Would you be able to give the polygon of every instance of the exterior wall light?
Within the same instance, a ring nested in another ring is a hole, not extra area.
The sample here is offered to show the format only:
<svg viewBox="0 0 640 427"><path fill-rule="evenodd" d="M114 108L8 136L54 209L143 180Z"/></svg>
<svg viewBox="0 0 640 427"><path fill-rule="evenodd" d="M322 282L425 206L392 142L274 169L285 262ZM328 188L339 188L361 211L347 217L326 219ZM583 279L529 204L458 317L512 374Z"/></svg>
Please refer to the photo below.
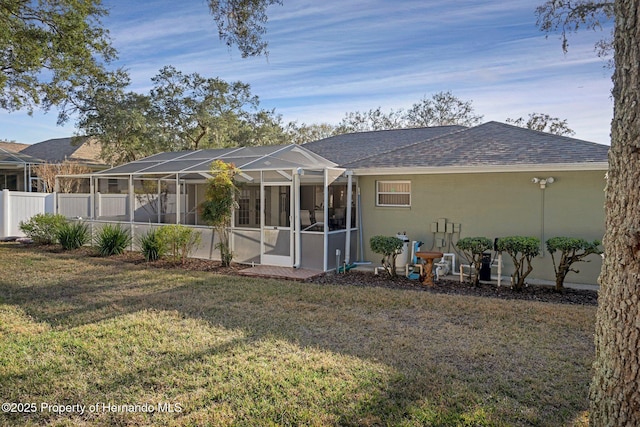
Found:
<svg viewBox="0 0 640 427"><path fill-rule="evenodd" d="M531 182L535 184L539 184L541 189L545 189L547 184L551 184L555 182L555 180L553 177L549 177L545 179L535 177L531 179Z"/></svg>

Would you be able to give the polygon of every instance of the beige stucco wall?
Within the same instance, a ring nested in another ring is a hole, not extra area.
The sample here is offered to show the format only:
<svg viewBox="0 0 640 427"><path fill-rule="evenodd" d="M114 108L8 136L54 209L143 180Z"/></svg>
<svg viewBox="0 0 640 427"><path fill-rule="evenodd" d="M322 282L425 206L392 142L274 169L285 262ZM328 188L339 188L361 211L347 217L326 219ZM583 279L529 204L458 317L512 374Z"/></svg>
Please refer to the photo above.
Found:
<svg viewBox="0 0 640 427"><path fill-rule="evenodd" d="M369 238L374 235L394 235L398 232L406 232L410 239L426 242L422 249L430 249L435 241L430 224L444 217L448 222L461 224L460 238L478 236L492 238L519 235L533 236L545 240L554 236L567 236L601 240L604 233L604 171L552 172L516 173L509 172L493 173L374 176L359 176L358 180L361 191L364 232L364 251L366 259L377 262L379 256L369 251ZM375 207L375 184L377 180L397 180L410 180L412 184L412 199L411 208ZM591 262L578 264L579 274L570 273L566 282L596 284L601 265L600 257L593 255L588 258ZM536 258L530 278L555 280L550 255L546 253ZM550 176L555 177L555 182L542 191L539 185L531 182L532 177L546 178ZM511 274L513 265L505 253L505 275ZM544 232L542 213L544 193ZM458 235L454 233L452 241L458 240ZM452 251L449 247L444 252Z"/></svg>

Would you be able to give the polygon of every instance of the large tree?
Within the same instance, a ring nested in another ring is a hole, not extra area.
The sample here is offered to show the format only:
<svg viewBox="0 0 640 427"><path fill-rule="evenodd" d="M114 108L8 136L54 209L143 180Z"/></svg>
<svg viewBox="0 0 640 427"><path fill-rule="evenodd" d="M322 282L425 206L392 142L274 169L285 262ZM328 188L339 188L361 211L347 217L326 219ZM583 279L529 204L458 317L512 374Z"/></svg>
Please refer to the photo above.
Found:
<svg viewBox="0 0 640 427"><path fill-rule="evenodd" d="M596 323L594 376L590 392L591 404L590 423L595 426L640 426L640 206L640 116L637 111L640 100L640 14L637 0L615 0L614 60L615 68L613 79L614 113L611 131L611 147L609 153L609 167L605 200L605 234L603 242L605 255L600 280L599 304Z"/></svg>
<svg viewBox="0 0 640 427"><path fill-rule="evenodd" d="M451 91L434 93L430 98L425 96L419 101L415 103L408 109L391 110L387 112L382 111L381 107L364 112L357 111L346 114L335 130L336 134L355 132L373 131L406 128L455 125L472 126L479 123L483 116L476 114L471 101L464 101L453 95Z"/></svg>
<svg viewBox="0 0 640 427"><path fill-rule="evenodd" d="M218 78L205 78L197 73L185 74L170 66L166 66L152 80L154 85L150 95L165 149L172 151L232 146L265 145L284 142L286 138L278 117L273 110L259 109L259 98L251 93L250 85L238 81L230 83Z"/></svg>
<svg viewBox="0 0 640 427"><path fill-rule="evenodd" d="M70 94L88 78L104 78L106 64L114 59L116 52L111 46L107 31L103 28L100 20L106 13L99 0L1 0L0 5L0 108L11 111L23 109L31 112L37 107L48 109L69 99Z"/></svg>
<svg viewBox="0 0 640 427"><path fill-rule="evenodd" d="M288 142L288 137L280 122L280 117L272 110L259 109L259 98L251 94L250 86L241 82L229 83L218 78L206 78L196 73L186 75L170 65L162 69L152 80L154 85L149 94L126 92L128 82L125 75L106 85L91 81L78 97L82 102L74 104L74 111L78 113L78 127L85 135L97 137L102 143L102 157L111 164L119 164L160 152L236 146L279 144Z"/></svg>
<svg viewBox="0 0 640 427"><path fill-rule="evenodd" d="M566 0L550 0L538 9L542 31L554 30L547 24L555 22L562 33L563 49L567 49L567 33L583 27L598 28L611 16L615 17L614 36L611 44L614 54L613 94L614 102L614 114L611 127L611 144L605 196L605 215L604 258L600 279L599 303L596 322L595 339L596 354L593 379L590 389L590 424L594 426L640 426L640 288L640 192L640 117L637 113L640 99L640 13L637 0L594 1L582 0L573 2Z"/></svg>
<svg viewBox="0 0 640 427"><path fill-rule="evenodd" d="M522 117L517 119L507 118L506 122L517 126L548 133L564 136L571 136L576 133L569 127L566 119L562 119L548 115L550 114L538 113L530 113L526 120Z"/></svg>
<svg viewBox="0 0 640 427"><path fill-rule="evenodd" d="M406 112L405 117L408 127L418 127L441 126L453 125L472 126L478 124L484 116L475 114L471 101L464 101L453 95L451 91L434 93L431 98L423 97L420 101L416 103Z"/></svg>

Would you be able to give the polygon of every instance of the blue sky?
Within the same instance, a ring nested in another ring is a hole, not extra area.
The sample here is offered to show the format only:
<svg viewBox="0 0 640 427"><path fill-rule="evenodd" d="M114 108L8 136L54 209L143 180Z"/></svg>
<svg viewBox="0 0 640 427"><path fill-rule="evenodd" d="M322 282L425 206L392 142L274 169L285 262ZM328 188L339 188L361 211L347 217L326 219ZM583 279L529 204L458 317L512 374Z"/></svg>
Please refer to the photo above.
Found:
<svg viewBox="0 0 640 427"><path fill-rule="evenodd" d="M535 27L535 7L544 0L456 0L452 1L418 0L284 0L284 5L270 7L268 29L269 57L243 59L236 49L229 49L218 39L216 26L203 0L152 0L146 1L102 0L111 13L104 21L120 57L114 65L126 67L132 79L131 90L147 92L151 85L150 79L165 65L172 65L184 72L248 83L264 108L275 109L286 121L338 123L347 112L367 110L380 107L384 110L407 108L424 97L448 90L460 99L472 101L476 113L484 115L484 121L523 117L533 112L544 113L567 120L577 138L608 144L612 108L610 71L594 51L594 44L603 34L587 31L571 36L568 54L563 54L558 36L547 37ZM56 112L33 114L0 112L0 138L30 143L74 134L73 122L64 127L56 126Z"/></svg>

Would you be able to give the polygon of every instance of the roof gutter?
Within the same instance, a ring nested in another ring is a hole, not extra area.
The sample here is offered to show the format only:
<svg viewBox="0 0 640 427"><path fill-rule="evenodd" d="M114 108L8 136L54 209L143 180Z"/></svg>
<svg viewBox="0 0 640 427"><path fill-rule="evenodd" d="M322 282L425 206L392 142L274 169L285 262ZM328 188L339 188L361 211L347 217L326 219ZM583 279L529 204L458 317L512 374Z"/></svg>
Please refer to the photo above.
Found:
<svg viewBox="0 0 640 427"><path fill-rule="evenodd" d="M401 175L448 174L483 173L531 172L538 172L542 171L549 172L578 171L608 171L608 162L592 162L590 163L562 163L540 164L507 165L483 166L456 166L434 167L409 167L405 168L401 167L365 168L353 168L354 175L360 176L375 175Z"/></svg>

